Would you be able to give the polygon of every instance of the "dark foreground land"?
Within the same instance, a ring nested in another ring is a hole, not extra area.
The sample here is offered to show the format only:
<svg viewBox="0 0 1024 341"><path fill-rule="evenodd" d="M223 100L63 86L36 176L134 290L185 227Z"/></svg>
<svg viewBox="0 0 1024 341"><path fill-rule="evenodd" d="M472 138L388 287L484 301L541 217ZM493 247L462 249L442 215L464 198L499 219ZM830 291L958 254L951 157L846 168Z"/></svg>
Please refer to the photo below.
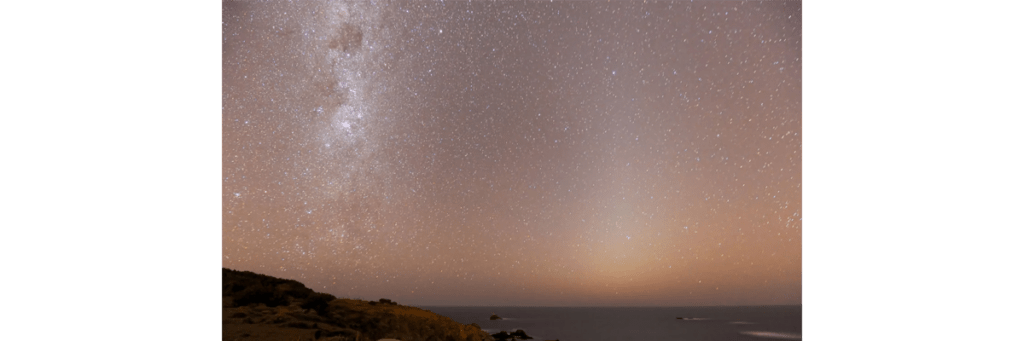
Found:
<svg viewBox="0 0 1024 341"><path fill-rule="evenodd" d="M374 341L386 338L408 341L494 341L493 337L480 329L476 324L465 325L456 322L451 319L419 308L399 305L389 300L369 301L336 298L332 295L315 292L299 282L248 272L237 271L225 268L222 272L223 318L223 340L321 340Z"/></svg>

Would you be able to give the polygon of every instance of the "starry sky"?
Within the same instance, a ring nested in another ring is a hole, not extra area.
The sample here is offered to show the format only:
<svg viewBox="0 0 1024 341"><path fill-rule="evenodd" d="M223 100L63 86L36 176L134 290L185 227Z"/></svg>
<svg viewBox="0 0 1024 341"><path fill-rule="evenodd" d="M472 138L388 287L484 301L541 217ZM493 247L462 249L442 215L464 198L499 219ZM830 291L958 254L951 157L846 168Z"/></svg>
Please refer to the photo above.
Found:
<svg viewBox="0 0 1024 341"><path fill-rule="evenodd" d="M298 280L317 291L361 299L388 298L411 305L652 306L795 304L802 303L801 90L801 1L542 1L490 2L479 1L265 2L223 1L222 34L222 266Z"/></svg>

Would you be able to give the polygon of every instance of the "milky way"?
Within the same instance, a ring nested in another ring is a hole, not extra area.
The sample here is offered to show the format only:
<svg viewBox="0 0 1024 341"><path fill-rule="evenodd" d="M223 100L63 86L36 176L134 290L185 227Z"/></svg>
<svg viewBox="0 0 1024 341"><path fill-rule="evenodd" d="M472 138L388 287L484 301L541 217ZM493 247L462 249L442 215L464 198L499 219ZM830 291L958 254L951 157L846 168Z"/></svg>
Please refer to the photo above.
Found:
<svg viewBox="0 0 1024 341"><path fill-rule="evenodd" d="M223 9L223 266L299 280L314 290L363 299L390 298L406 305L646 305L801 304L801 3L793 1L737 2L521 2L225 2Z"/></svg>

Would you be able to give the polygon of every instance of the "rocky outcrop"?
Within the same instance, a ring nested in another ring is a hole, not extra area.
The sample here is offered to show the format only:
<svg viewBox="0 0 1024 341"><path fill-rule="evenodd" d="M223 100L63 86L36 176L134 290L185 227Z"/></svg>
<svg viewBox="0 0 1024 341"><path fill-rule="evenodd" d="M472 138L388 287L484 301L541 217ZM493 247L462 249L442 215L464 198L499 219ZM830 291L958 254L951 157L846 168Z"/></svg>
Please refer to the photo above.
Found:
<svg viewBox="0 0 1024 341"><path fill-rule="evenodd" d="M298 282L253 273L223 269L223 340L318 340L373 341L387 338L405 341L495 341L475 324L463 325L449 318L414 307L403 306L387 299L372 302L349 299L337 299L328 294L317 293Z"/></svg>
<svg viewBox="0 0 1024 341"><path fill-rule="evenodd" d="M521 329L520 329L510 333L502 331L491 336L497 341L504 341L509 340L514 341L529 340L534 338L529 336Z"/></svg>
<svg viewBox="0 0 1024 341"><path fill-rule="evenodd" d="M502 318L495 314L493 314L490 316L490 320L501 320Z"/></svg>

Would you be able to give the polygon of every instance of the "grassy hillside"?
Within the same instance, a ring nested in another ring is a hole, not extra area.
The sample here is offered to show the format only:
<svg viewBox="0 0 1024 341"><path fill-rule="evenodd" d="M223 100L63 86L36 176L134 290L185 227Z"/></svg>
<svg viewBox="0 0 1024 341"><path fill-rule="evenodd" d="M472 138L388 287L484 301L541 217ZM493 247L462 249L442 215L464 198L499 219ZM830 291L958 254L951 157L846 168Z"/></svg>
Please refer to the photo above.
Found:
<svg viewBox="0 0 1024 341"><path fill-rule="evenodd" d="M315 292L299 282L248 272L237 271L225 268L222 272L223 314L223 340L333 340L374 341L384 338L398 339L404 341L493 341L493 337L484 332L476 324L464 325L447 318L415 307L403 306L385 299L378 301L367 301L348 299L338 299L329 294Z"/></svg>

